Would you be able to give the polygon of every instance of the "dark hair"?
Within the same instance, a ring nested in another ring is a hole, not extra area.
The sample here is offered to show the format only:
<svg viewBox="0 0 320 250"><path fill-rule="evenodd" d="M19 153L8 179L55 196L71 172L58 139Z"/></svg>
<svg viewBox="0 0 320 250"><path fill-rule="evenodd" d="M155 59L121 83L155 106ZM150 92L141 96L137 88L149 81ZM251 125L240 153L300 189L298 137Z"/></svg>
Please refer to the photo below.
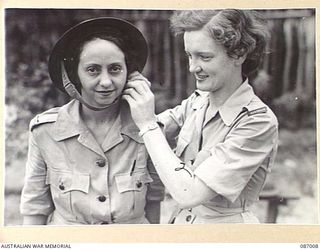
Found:
<svg viewBox="0 0 320 250"><path fill-rule="evenodd" d="M243 56L247 56L242 66L242 71L246 76L258 68L266 51L266 47L269 36L269 32L266 26L266 22L258 12L249 10L227 9L223 10L197 10L175 11L170 20L171 22L171 28L176 35L181 34L187 31L191 31L203 29L207 30L214 40L223 45L229 57L236 58Z"/></svg>
<svg viewBox="0 0 320 250"><path fill-rule="evenodd" d="M101 39L109 41L113 43L121 49L125 56L125 60L127 68L127 73L128 75L134 71L138 69L134 59L137 52L130 48L130 45L125 43L123 39L120 38L124 35L114 31L112 33L109 31L104 33L98 32L100 33L93 33L86 36L80 37L70 44L68 48L68 55L65 61L66 70L70 79L72 83L74 83L79 92L81 91L81 84L78 75L77 71L81 53L85 44L96 39Z"/></svg>

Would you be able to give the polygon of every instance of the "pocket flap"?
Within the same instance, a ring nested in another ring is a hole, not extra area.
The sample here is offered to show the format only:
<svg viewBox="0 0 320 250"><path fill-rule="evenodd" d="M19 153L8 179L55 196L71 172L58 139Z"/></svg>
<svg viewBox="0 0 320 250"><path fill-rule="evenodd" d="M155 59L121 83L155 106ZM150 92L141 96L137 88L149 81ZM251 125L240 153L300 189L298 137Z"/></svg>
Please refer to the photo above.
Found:
<svg viewBox="0 0 320 250"><path fill-rule="evenodd" d="M48 171L46 178L46 184L49 184L54 186L60 190L63 193L76 190L81 191L87 194L89 190L90 178L89 174L81 173L64 172L60 172Z"/></svg>
<svg viewBox="0 0 320 250"><path fill-rule="evenodd" d="M148 173L144 172L135 172L130 175L130 173L118 174L115 177L117 187L119 192L122 193L128 191L141 191L144 187L147 184L153 181L153 180Z"/></svg>

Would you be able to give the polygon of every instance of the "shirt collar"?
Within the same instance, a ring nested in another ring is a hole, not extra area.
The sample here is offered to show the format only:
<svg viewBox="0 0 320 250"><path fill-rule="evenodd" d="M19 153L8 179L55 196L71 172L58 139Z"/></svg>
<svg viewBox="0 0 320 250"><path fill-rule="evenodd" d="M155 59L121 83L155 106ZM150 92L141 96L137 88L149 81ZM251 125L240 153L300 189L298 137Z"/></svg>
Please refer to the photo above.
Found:
<svg viewBox="0 0 320 250"><path fill-rule="evenodd" d="M196 97L200 97L201 98L196 98L192 105L192 107L194 110L198 110L202 108L207 106L209 102L209 92L205 91L202 91L197 89L195 92Z"/></svg>
<svg viewBox="0 0 320 250"><path fill-rule="evenodd" d="M79 111L80 109L80 105L78 101L76 100L72 100L72 101L65 105L61 107L58 113L57 121L55 122L54 127L53 136L55 140L60 141L80 134L86 131L87 130L81 120Z"/></svg>
<svg viewBox="0 0 320 250"><path fill-rule="evenodd" d="M252 88L249 84L247 78L237 89L224 103L218 110L221 117L224 123L229 127L243 109L245 107L249 104L254 97L255 96L254 92Z"/></svg>
<svg viewBox="0 0 320 250"><path fill-rule="evenodd" d="M54 139L58 141L62 140L78 135L87 131L88 130L82 120L80 116L80 104L78 100L73 100L65 105L61 107L58 113L57 121L55 122L53 135ZM139 135L139 130L132 119L129 108L127 103L122 102L120 108L120 116L117 120L118 126L113 126L114 130L118 128L120 133L128 136L139 143L143 143L142 139ZM116 133L118 132L114 131Z"/></svg>

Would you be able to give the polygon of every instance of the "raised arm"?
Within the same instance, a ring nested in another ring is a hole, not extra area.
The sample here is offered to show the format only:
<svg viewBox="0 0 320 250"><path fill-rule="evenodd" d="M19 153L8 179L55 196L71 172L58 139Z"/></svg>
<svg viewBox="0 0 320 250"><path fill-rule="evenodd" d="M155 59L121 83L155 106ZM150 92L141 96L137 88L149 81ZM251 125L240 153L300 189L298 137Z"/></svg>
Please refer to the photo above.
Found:
<svg viewBox="0 0 320 250"><path fill-rule="evenodd" d="M170 147L164 135L156 122L156 117L154 113L154 96L143 76L137 74L131 78L124 93L123 98L129 103L133 119L140 130L149 154L162 181L174 199L178 202L180 206L186 208L193 207L212 198L218 195L196 176L194 175L190 165L192 163L184 163L176 156Z"/></svg>

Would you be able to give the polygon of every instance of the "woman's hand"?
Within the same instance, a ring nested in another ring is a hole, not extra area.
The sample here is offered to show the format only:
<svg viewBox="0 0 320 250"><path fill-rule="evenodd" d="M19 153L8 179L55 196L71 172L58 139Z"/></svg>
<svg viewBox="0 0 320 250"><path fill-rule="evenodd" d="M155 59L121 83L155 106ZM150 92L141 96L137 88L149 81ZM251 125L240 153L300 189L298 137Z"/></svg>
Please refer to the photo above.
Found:
<svg viewBox="0 0 320 250"><path fill-rule="evenodd" d="M136 71L129 75L127 85L126 83L125 89L121 98L127 101L130 107L132 117L134 121L140 130L145 126L151 123L156 121L155 115L154 113L155 111L154 96L150 89L151 84L143 75Z"/></svg>

